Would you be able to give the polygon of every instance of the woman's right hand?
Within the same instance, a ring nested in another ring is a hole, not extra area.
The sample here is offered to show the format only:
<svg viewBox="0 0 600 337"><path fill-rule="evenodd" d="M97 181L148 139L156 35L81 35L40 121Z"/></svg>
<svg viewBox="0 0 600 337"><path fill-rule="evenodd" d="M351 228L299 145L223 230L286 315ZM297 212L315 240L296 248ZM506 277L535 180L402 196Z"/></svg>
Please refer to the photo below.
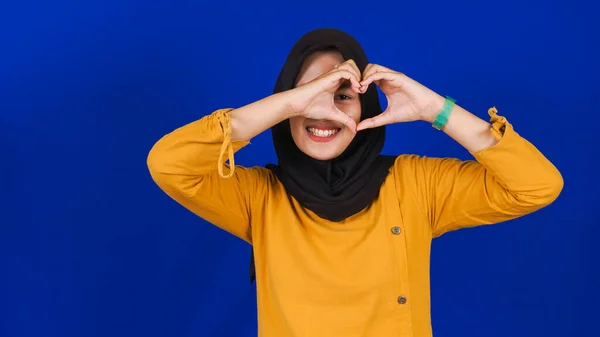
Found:
<svg viewBox="0 0 600 337"><path fill-rule="evenodd" d="M335 94L344 82L349 81L351 86L352 90L358 94L362 94L366 88L361 88L360 81L361 76L358 68L353 60L348 60L330 71L305 84L288 91L286 94L286 99L292 117L303 117L316 120L326 119L340 123L348 127L352 132L356 132L356 123L350 116L339 109L335 103Z"/></svg>

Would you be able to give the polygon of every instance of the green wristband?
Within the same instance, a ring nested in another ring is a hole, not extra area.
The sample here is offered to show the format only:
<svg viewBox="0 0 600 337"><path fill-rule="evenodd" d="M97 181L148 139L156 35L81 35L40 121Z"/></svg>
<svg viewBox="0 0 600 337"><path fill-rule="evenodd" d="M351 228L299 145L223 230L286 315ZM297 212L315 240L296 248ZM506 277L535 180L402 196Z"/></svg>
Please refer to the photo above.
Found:
<svg viewBox="0 0 600 337"><path fill-rule="evenodd" d="M441 111L436 117L432 125L435 129L440 130L444 127L448 120L448 118L454 106L456 101L452 98L446 95L446 99L443 106Z"/></svg>

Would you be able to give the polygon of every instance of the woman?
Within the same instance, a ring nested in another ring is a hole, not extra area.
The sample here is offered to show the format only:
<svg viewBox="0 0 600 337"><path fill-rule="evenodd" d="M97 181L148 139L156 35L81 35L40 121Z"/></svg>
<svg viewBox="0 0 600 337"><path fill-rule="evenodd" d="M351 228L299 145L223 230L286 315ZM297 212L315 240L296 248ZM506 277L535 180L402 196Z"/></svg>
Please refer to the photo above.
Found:
<svg viewBox="0 0 600 337"><path fill-rule="evenodd" d="M237 109L222 109L178 129L160 139L149 153L148 164L153 179L170 196L186 208L215 225L252 244L256 266L259 336L378 336L431 336L429 288L429 263L431 239L448 231L509 220L535 211L553 202L562 190L563 182L560 173L533 145L517 134L505 118L497 116L495 108L490 109L491 123L485 121L401 73L368 62L363 50L354 38L338 30L318 29L303 36L293 47L281 72L273 95ZM385 124L424 120L465 147L478 161L464 161L448 158L429 158L413 155L381 156L385 135ZM249 143L252 138L270 128L279 162L275 165L248 168L235 165L234 154ZM387 111L381 111L376 86L388 97Z"/></svg>

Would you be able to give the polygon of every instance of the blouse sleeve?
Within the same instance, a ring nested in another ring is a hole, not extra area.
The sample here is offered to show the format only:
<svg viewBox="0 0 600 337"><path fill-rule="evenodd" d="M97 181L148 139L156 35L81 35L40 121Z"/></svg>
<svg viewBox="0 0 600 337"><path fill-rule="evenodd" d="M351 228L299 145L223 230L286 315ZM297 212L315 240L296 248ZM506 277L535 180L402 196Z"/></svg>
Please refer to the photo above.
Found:
<svg viewBox="0 0 600 337"><path fill-rule="evenodd" d="M531 213L552 203L561 193L563 186L562 176L555 166L531 143L519 135L505 118L497 115L497 110L493 107L489 112L492 124L491 131L499 141L496 145L473 154L475 159L466 161L450 158L430 158L411 155L399 157L395 166L396 173L404 175L403 181L411 184L419 203L428 216L434 237L453 230L487 224L499 223Z"/></svg>
<svg viewBox="0 0 600 337"><path fill-rule="evenodd" d="M252 242L250 225L251 213L254 203L265 194L265 173L259 168L248 168L235 165L234 154L249 143L248 141L231 141L231 119L229 113L232 109L221 109L196 121L181 127L166 135L156 142L149 153L147 163L151 175L156 184L170 197L187 209L209 222L250 243Z"/></svg>

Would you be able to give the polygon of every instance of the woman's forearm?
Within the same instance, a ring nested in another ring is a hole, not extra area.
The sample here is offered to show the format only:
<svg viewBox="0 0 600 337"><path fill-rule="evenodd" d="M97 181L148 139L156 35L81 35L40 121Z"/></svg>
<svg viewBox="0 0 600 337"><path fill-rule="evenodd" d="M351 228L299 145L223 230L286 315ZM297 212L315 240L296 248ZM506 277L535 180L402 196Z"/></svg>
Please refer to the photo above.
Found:
<svg viewBox="0 0 600 337"><path fill-rule="evenodd" d="M290 117L290 111L287 99L287 93L284 92L272 95L239 108L230 111L232 132L231 137L232 141L248 141L268 129L282 121Z"/></svg>
<svg viewBox="0 0 600 337"><path fill-rule="evenodd" d="M289 100L287 91L270 96L233 110L230 112L232 129L231 137L233 141L237 140L248 141L280 122L290 117L291 111L288 104ZM460 106L455 105L442 131L463 146L470 152L475 153L495 145L498 141L490 131L491 124L469 112ZM432 109L433 113L423 116L423 120L432 123L444 104L445 98L439 96L434 109Z"/></svg>
<svg viewBox="0 0 600 337"><path fill-rule="evenodd" d="M455 105L448 119L447 123L441 130L472 153L476 153L495 145L498 141L490 131L491 124L464 109L458 105ZM441 111L446 98L439 96L434 109L432 109L432 113L426 115L422 119L430 123L433 123L438 113Z"/></svg>

